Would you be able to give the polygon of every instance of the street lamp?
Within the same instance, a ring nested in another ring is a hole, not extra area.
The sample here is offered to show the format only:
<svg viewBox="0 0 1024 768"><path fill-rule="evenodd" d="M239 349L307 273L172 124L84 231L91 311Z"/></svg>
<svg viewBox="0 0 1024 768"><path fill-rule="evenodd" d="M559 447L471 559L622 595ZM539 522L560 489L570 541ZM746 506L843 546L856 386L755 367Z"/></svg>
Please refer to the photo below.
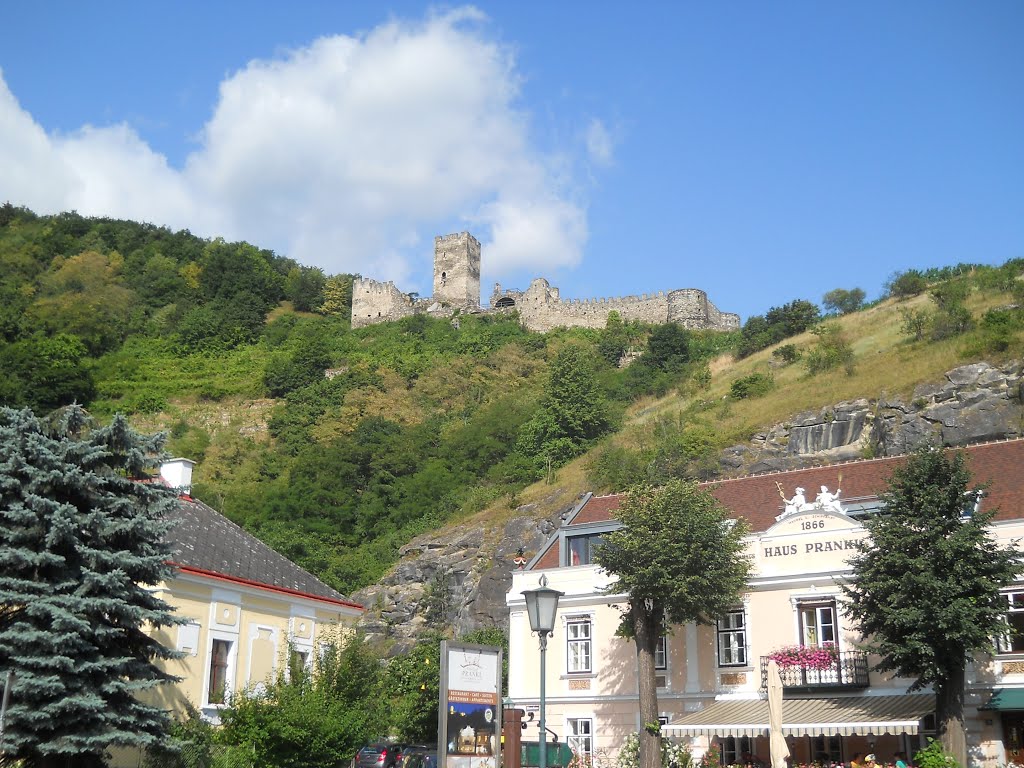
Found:
<svg viewBox="0 0 1024 768"><path fill-rule="evenodd" d="M542 575L540 579L540 588L523 591L532 632L539 634L540 660L539 747L539 768L547 768L546 742L547 734L545 723L545 688L547 637L553 633L559 599L564 593L548 587L546 576Z"/></svg>

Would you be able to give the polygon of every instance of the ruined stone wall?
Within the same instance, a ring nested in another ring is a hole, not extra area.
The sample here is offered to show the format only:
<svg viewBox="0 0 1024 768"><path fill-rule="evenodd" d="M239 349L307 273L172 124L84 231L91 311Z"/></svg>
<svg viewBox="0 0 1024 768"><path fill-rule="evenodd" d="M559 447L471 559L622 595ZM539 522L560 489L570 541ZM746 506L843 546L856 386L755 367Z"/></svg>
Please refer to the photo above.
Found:
<svg viewBox="0 0 1024 768"><path fill-rule="evenodd" d="M527 291L504 291L497 285L491 300L492 306L513 302L524 325L531 330L543 332L559 327L605 328L609 312L616 311L624 319L654 324L676 322L690 329L732 330L739 327L739 316L731 313L722 313L709 301L704 291L689 289L621 297L561 301L558 289L551 287L544 278L534 279Z"/></svg>
<svg viewBox="0 0 1024 768"><path fill-rule="evenodd" d="M675 322L689 329L737 330L740 326L739 315L719 311L701 289L687 289L611 298L561 300L558 288L552 286L543 278L536 278L526 291L504 290L497 284L490 301L491 311L518 311L523 325L533 331L545 332L558 327L605 328L609 312L616 311L625 320L656 324ZM435 237L433 296L429 299L412 300L391 282L383 283L363 278L356 279L353 288L352 327L357 328L381 322L393 321L414 314L424 312L437 316L450 316L456 311L480 312L480 281L481 249L479 241L468 232Z"/></svg>
<svg viewBox="0 0 1024 768"><path fill-rule="evenodd" d="M480 306L480 283L481 249L479 241L468 232L435 237L433 301L464 309L474 309Z"/></svg>
<svg viewBox="0 0 1024 768"><path fill-rule="evenodd" d="M381 282L364 278L356 278L353 285L351 324L354 329L377 323L397 320L415 313L416 309L414 301L406 294L398 290L393 282Z"/></svg>
<svg viewBox="0 0 1024 768"><path fill-rule="evenodd" d="M740 319L738 314L721 312L708 298L704 291L697 289L680 289L669 292L667 321L675 322L689 329L739 330Z"/></svg>

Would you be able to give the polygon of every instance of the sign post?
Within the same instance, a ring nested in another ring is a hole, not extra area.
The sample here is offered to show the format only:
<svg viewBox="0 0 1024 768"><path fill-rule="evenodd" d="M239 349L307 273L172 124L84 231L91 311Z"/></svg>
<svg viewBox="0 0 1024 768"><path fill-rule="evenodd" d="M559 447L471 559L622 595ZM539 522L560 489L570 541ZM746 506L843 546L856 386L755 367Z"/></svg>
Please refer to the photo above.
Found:
<svg viewBox="0 0 1024 768"><path fill-rule="evenodd" d="M443 641L441 645L438 755L441 768L499 768L502 707L501 673L503 652L497 647L469 644L457 644Z"/></svg>

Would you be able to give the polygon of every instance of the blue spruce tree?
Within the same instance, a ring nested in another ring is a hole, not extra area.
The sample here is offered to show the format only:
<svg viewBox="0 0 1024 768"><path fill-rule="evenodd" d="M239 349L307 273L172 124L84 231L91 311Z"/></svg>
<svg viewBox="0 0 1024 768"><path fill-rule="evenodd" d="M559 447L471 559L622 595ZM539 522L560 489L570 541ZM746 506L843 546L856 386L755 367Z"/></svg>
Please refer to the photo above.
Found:
<svg viewBox="0 0 1024 768"><path fill-rule="evenodd" d="M146 481L162 451L162 437L140 436L119 416L109 426L95 427L83 409L71 405L44 422L27 410L0 409L0 683L13 671L10 702L2 735L2 751L33 766L96 765L110 746L151 746L163 740L168 714L136 697L139 692L172 680L155 662L179 657L150 636L145 629L182 623L150 588L172 576L171 553L165 536L176 495L160 483Z"/></svg>

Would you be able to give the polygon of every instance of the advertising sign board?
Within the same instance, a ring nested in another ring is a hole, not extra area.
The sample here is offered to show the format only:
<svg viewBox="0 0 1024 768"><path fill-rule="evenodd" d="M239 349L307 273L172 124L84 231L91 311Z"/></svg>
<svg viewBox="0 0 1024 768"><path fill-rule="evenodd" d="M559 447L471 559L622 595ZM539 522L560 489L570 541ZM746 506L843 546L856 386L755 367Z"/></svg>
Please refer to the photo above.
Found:
<svg viewBox="0 0 1024 768"><path fill-rule="evenodd" d="M441 665L438 754L441 768L500 768L501 713L502 692L501 687L502 650L497 647L468 644L457 644L444 641L441 645Z"/></svg>

